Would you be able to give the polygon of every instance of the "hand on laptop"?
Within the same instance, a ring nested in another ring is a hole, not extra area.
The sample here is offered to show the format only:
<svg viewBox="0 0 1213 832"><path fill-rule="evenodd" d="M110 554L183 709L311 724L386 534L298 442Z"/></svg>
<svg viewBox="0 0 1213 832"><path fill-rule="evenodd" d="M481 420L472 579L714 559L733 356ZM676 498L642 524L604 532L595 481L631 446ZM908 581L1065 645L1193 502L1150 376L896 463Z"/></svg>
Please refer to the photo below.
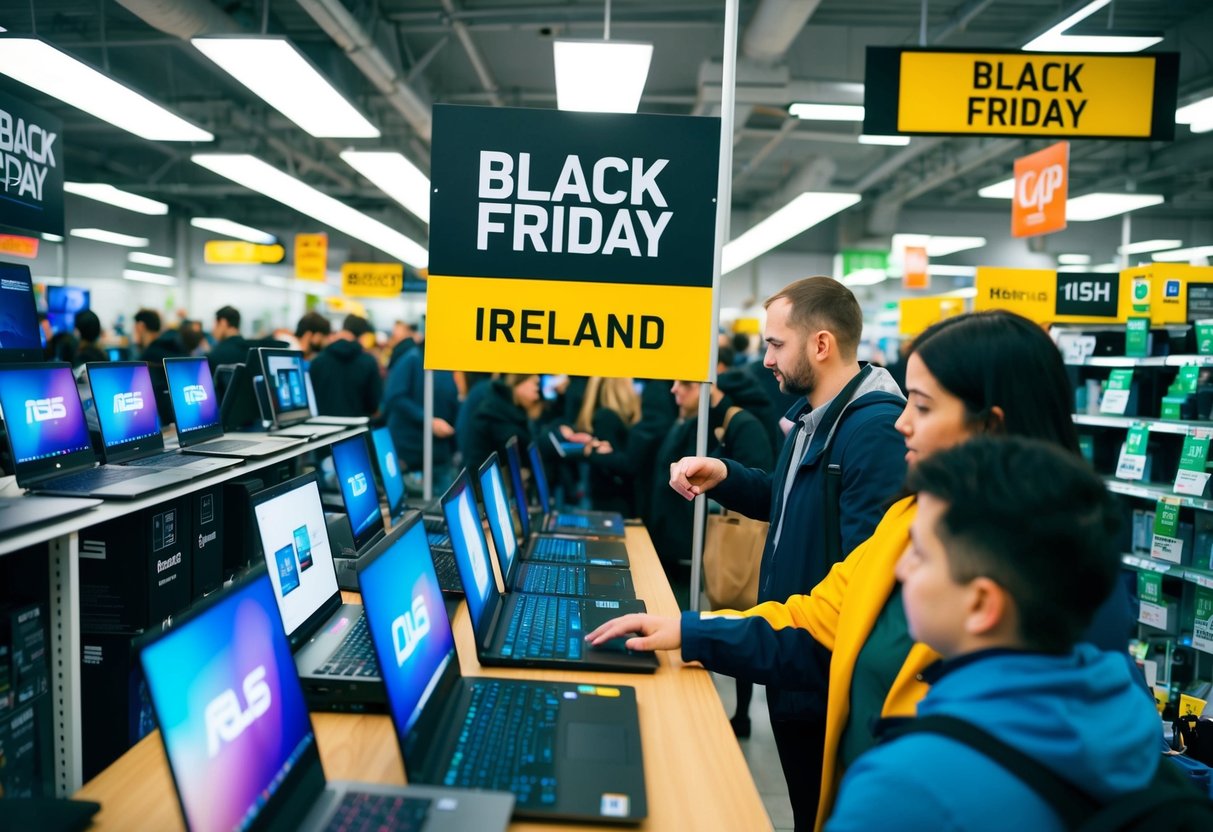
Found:
<svg viewBox="0 0 1213 832"><path fill-rule="evenodd" d="M678 649L681 645L681 623L679 618L669 618L646 614L630 614L610 620L585 636L586 641L593 646L601 645L614 638L638 633L640 634L627 639L626 646L629 650L648 651Z"/></svg>

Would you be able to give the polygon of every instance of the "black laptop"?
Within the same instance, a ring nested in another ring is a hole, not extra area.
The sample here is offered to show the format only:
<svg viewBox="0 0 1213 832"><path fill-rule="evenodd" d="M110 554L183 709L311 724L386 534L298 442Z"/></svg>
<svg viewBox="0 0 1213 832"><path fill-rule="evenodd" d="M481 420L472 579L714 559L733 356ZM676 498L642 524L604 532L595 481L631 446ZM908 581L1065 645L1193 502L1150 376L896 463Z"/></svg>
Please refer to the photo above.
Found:
<svg viewBox="0 0 1213 832"><path fill-rule="evenodd" d="M528 458L538 495L542 519L537 525L539 531L576 535L586 535L623 538L626 534L624 518L617 512L578 510L553 510L545 469L538 447L532 441L527 448Z"/></svg>
<svg viewBox="0 0 1213 832"><path fill-rule="evenodd" d="M251 497L251 507L263 554L302 684L313 707L334 710L383 710L384 704L383 686L371 647L361 604L342 604L316 476L314 472L262 491Z"/></svg>
<svg viewBox="0 0 1213 832"><path fill-rule="evenodd" d="M359 567L364 601L373 641L383 668L389 703L409 782L473 788L507 789L515 795L515 817L636 824L648 813L635 689L623 686L461 677L451 628L429 557L423 528L414 514L376 546Z"/></svg>
<svg viewBox="0 0 1213 832"><path fill-rule="evenodd" d="M522 540L522 558L518 558L520 545L515 533L513 518L496 451L481 464L478 473L481 496L494 542L494 548L506 588L515 591L551 595L569 595L592 598L632 599L636 597L631 575L627 570L618 568L522 561L539 542L536 538Z"/></svg>
<svg viewBox="0 0 1213 832"><path fill-rule="evenodd" d="M312 414L313 407L302 351L262 347L256 349L259 371L263 378L272 426L270 430L273 435L288 435L312 438L336 433L353 426L365 425L369 420L365 417L317 417Z"/></svg>
<svg viewBox="0 0 1213 832"><path fill-rule="evenodd" d="M29 527L46 523L83 512L102 504L102 500L90 499L26 495L19 497L0 497L0 535L6 535Z"/></svg>
<svg viewBox="0 0 1213 832"><path fill-rule="evenodd" d="M418 786L392 786L347 782L326 782L306 702L283 632L283 624L266 573L259 569L226 591L215 595L165 633L144 643L139 655L186 828L190 832L226 830L422 830L426 832L505 829L514 799L508 794Z"/></svg>
<svg viewBox="0 0 1213 832"><path fill-rule="evenodd" d="M499 592L477 506L466 470L462 471L441 501L454 547L456 562L464 589L481 664L489 665L513 665L630 672L653 672L659 664L653 652L631 652L623 646L626 639L620 638L600 647L590 647L583 637L604 622L624 614L647 611L643 601L592 599L562 596Z"/></svg>
<svg viewBox="0 0 1213 832"><path fill-rule="evenodd" d="M349 521L353 542L353 553L340 552L335 554L344 557L356 557L364 553L371 544L384 535L386 530L365 433L331 444L332 458L344 509Z"/></svg>

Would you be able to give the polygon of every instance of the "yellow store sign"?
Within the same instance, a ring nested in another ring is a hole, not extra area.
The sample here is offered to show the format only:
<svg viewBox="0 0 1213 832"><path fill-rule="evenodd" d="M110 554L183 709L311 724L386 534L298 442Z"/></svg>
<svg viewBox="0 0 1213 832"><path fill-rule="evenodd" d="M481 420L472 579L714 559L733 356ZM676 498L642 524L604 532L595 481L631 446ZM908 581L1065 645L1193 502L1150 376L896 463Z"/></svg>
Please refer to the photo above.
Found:
<svg viewBox="0 0 1213 832"><path fill-rule="evenodd" d="M928 297L924 298L906 298L899 301L899 334L908 337L916 336L932 325L943 319L961 314L965 311L965 299L958 297Z"/></svg>
<svg viewBox="0 0 1213 832"><path fill-rule="evenodd" d="M403 285L403 265L399 263L345 263L342 267L342 293L351 297L396 297L401 293Z"/></svg>
<svg viewBox="0 0 1213 832"><path fill-rule="evenodd" d="M326 276L328 242L326 233L316 233L314 234L297 234L295 238L295 251L294 255L295 273L296 278L303 280L318 281L324 281Z"/></svg>
<svg viewBox="0 0 1213 832"><path fill-rule="evenodd" d="M280 245L262 245L243 241L227 240L207 241L204 248L204 259L206 263L230 265L243 264L272 264L281 262L285 256L285 248Z"/></svg>
<svg viewBox="0 0 1213 832"><path fill-rule="evenodd" d="M974 303L974 310L1007 309L1039 323L1113 323L1126 321L1130 308L1131 281L1115 273L1059 273L1053 270L978 267L976 279L977 294Z"/></svg>

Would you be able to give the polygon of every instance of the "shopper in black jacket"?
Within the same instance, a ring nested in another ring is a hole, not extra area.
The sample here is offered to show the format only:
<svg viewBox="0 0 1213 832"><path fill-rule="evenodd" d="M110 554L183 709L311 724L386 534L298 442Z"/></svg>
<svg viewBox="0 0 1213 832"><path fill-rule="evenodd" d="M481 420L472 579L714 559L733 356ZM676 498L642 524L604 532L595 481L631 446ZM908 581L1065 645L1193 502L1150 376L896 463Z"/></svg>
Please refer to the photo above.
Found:
<svg viewBox="0 0 1213 832"><path fill-rule="evenodd" d="M515 435L523 446L532 440L530 421L537 416L542 406L537 375L507 374L501 379L490 382L487 391L473 415L465 450L464 465L472 472L495 450L504 459L505 445Z"/></svg>
<svg viewBox="0 0 1213 832"><path fill-rule="evenodd" d="M383 383L378 364L374 358L362 348L359 339L372 331L368 322L360 316L348 314L343 322L342 330L335 335L333 342L311 361L310 372L318 413L322 415L344 417L373 416L378 412L382 398Z"/></svg>
<svg viewBox="0 0 1213 832"><path fill-rule="evenodd" d="M634 489L631 476L627 472L607 466L594 465L594 450L604 449L623 453L626 457L630 430L640 419L641 401L631 378L614 378L592 377L588 382L575 425L576 430L593 437L593 441L585 445L584 454L590 461L589 486L591 505L597 510L617 512L625 516L634 516L637 510L633 502Z"/></svg>
<svg viewBox="0 0 1213 832"><path fill-rule="evenodd" d="M212 335L216 343L207 356L212 374L219 365L245 363L250 344L240 333L241 313L232 306L223 306L216 313Z"/></svg>
<svg viewBox="0 0 1213 832"><path fill-rule="evenodd" d="M188 354L177 332L173 330L161 331L161 317L157 311L149 309L140 309L134 316L133 334L136 345L142 349L139 359L148 363L159 414L173 413L167 389L167 380L163 366L163 359L171 357L182 357Z"/></svg>
<svg viewBox="0 0 1213 832"><path fill-rule="evenodd" d="M100 321L95 312L87 309L77 313L75 319L75 330L78 340L78 346L72 363L74 367L91 362L101 362L109 360L107 353L98 346L101 335L101 328Z"/></svg>

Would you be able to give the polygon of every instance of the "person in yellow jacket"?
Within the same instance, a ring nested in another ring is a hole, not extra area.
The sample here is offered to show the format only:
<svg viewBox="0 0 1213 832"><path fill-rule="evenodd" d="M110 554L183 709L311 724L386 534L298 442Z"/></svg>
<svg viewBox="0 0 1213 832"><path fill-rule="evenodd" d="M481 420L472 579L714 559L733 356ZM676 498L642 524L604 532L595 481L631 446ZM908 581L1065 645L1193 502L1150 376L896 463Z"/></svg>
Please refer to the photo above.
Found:
<svg viewBox="0 0 1213 832"><path fill-rule="evenodd" d="M912 715L927 689L921 673L941 657L909 636L894 565L910 543L909 530L916 513L915 497L906 495L887 511L871 537L853 550L810 594L793 596L783 603L767 602L745 611L687 612L680 619L631 614L611 621L586 636L593 644L634 632L626 646L633 650L682 649L683 661L699 661L711 670L755 682L810 689L828 687L827 720L817 830L829 816L843 772L858 755L876 743L872 728L879 719ZM1078 454L1077 436L1071 417L1071 390L1059 351L1039 326L1013 313L997 311L958 316L933 325L914 342L907 364L907 405L896 426L905 438L907 465L978 435L1014 435L1046 440ZM1125 648L1132 622L1123 584L1101 610L1087 639L1103 649ZM671 488L692 496L712 486L682 461L671 466ZM828 665L817 656L823 648L830 653Z"/></svg>

